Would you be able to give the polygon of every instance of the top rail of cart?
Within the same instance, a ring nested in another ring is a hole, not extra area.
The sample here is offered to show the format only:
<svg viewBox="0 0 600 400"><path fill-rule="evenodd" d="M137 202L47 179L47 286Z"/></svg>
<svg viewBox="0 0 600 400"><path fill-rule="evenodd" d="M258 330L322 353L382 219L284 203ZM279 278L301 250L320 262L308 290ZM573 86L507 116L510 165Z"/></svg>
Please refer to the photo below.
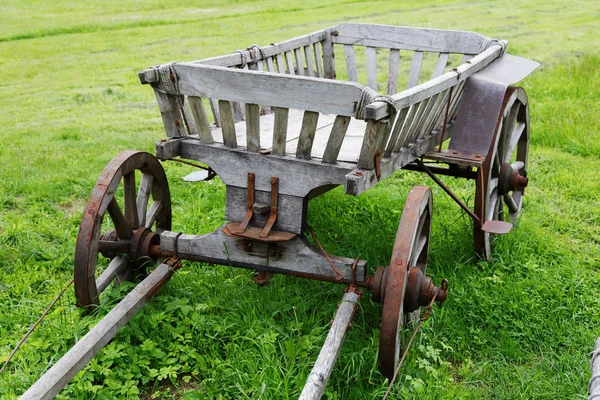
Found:
<svg viewBox="0 0 600 400"><path fill-rule="evenodd" d="M453 120L462 96L465 80L505 53L506 42L488 38L473 32L414 28L368 24L346 23L303 36L265 46L254 45L227 55L191 62L173 62L139 72L140 81L154 88L168 139L157 147L158 158L166 159L178 156L204 161L230 185L246 187L246 169L266 169L287 170L290 176L280 182L280 193L303 196L318 187L344 184L347 194L358 195L386 176L426 153L450 137ZM246 162L252 163L252 168L237 168ZM271 190L265 182L263 190ZM282 168L282 161L291 165Z"/></svg>

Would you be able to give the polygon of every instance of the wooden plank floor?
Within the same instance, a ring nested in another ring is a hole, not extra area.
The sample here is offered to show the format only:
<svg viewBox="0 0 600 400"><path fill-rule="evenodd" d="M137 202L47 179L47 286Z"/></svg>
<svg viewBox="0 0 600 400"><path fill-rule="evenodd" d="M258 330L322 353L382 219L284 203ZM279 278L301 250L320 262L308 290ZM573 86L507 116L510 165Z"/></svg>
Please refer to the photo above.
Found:
<svg viewBox="0 0 600 400"><path fill-rule="evenodd" d="M338 159L340 161L356 163L358 160L367 122L352 118L342 145ZM311 157L318 159L322 158L336 115L327 114L320 114L319 117L315 136L311 153ZM286 154L295 156L304 111L290 109L289 113ZM274 114L270 113L260 117L260 146L262 150L269 150L272 145L273 136ZM239 146L246 147L246 121L239 121L235 126L237 141ZM223 143L223 137L221 128L213 126L211 131L216 142Z"/></svg>

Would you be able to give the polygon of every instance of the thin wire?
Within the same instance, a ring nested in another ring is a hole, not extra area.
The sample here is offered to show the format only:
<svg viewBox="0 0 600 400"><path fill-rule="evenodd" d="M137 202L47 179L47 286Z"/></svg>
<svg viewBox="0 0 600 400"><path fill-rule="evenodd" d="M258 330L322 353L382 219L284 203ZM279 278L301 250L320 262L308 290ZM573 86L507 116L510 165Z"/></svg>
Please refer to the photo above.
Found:
<svg viewBox="0 0 600 400"><path fill-rule="evenodd" d="M342 280L344 276L343 275L336 267L332 260L322 245L319 241L316 235L310 226L307 226L308 230L310 233L313 239L317 244L321 250L334 271L336 275L336 280Z"/></svg>
<svg viewBox="0 0 600 400"><path fill-rule="evenodd" d="M5 362L0 370L0 374L1 374L14 356L21 346L32 333L34 330L42 321L47 315L51 309L57 302L62 296L69 287L75 282L73 278L61 291L55 298L36 322L32 325L28 331L22 338L13 350Z"/></svg>

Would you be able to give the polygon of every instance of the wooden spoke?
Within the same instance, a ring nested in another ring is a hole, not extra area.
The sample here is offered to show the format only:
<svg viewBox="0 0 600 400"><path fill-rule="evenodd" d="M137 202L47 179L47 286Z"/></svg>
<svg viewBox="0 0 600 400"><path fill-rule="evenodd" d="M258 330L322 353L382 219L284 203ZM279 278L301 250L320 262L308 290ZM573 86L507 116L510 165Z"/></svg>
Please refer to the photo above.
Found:
<svg viewBox="0 0 600 400"><path fill-rule="evenodd" d="M107 210L113 222L116 231L119 238L124 239L130 239L132 235L132 228L125 218L114 196L110 202Z"/></svg>
<svg viewBox="0 0 600 400"><path fill-rule="evenodd" d="M137 209L136 202L136 186L135 171L128 174L123 177L124 192L124 196L125 212L124 214L125 218L131 227L139 226Z"/></svg>
<svg viewBox="0 0 600 400"><path fill-rule="evenodd" d="M145 226L147 210L150 194L152 189L152 185L154 180L154 176L149 173L143 173L138 191L137 201L136 201L139 226Z"/></svg>
<svg viewBox="0 0 600 400"><path fill-rule="evenodd" d="M147 228L151 228L152 226L156 221L156 220L164 205L162 201L154 201L150 207L146 217L146 222L145 227Z"/></svg>
<svg viewBox="0 0 600 400"><path fill-rule="evenodd" d="M97 289L99 293L103 292L114 279L116 277L129 266L129 262L125 256L118 255L112 259L109 265L102 273L96 282Z"/></svg>

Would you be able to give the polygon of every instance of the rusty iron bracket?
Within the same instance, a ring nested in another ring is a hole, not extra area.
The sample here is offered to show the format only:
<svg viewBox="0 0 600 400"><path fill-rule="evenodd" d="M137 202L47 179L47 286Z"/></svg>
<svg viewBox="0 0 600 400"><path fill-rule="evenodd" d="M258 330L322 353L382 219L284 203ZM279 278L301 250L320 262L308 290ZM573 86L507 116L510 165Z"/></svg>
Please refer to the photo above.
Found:
<svg viewBox="0 0 600 400"><path fill-rule="evenodd" d="M244 233L254 213L255 193L255 173L248 173L247 194L247 208L245 216L239 226L239 232Z"/></svg>
<svg viewBox="0 0 600 400"><path fill-rule="evenodd" d="M381 171L381 165L382 153L383 155L382 151L378 150L375 154L374 159L375 157L375 168L376 176L378 180L381 179L382 174Z"/></svg>
<svg viewBox="0 0 600 400"><path fill-rule="evenodd" d="M270 181L271 185L271 209L269 218L263 230L260 234L260 238L267 238L277 218L278 212L278 201L279 177L272 177Z"/></svg>

